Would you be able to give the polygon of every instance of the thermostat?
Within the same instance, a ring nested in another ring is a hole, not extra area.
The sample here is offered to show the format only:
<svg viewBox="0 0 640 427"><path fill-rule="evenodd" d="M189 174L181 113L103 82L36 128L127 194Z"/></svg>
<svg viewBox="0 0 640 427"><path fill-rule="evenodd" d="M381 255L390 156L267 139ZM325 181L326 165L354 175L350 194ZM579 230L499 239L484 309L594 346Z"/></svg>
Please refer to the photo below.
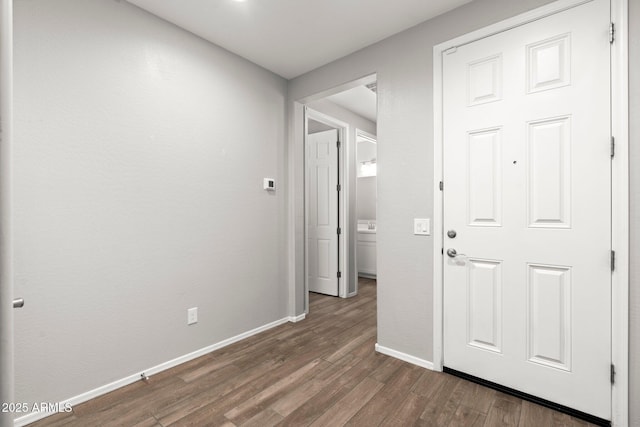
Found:
<svg viewBox="0 0 640 427"><path fill-rule="evenodd" d="M271 178L264 178L263 183L263 188L268 191L275 191L275 180Z"/></svg>

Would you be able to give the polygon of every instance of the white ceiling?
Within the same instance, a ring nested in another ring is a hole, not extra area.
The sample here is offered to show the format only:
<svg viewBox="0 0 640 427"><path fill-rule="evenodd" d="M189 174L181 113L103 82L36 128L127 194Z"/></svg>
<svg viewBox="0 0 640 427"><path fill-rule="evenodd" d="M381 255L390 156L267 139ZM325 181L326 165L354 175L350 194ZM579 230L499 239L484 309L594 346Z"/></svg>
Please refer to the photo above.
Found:
<svg viewBox="0 0 640 427"><path fill-rule="evenodd" d="M325 98L351 111L376 123L377 117L376 94L365 86L360 86Z"/></svg>
<svg viewBox="0 0 640 427"><path fill-rule="evenodd" d="M223 0L127 0L132 3L207 40L212 42L288 79L298 76L431 18L472 0Z"/></svg>

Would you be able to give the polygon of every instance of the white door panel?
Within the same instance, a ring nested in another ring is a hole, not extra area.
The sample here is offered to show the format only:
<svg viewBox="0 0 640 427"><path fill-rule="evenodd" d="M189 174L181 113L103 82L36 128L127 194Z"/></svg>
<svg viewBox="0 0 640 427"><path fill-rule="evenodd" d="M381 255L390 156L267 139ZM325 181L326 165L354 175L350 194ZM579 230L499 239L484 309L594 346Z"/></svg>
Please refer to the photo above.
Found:
<svg viewBox="0 0 640 427"><path fill-rule="evenodd" d="M308 226L307 224L309 258L308 275L309 291L338 296L338 237L337 233L338 223L338 197L337 190L338 176L337 165L338 153L337 144L338 136L336 129L308 135L306 140L308 193Z"/></svg>
<svg viewBox="0 0 640 427"><path fill-rule="evenodd" d="M465 256L445 257L444 278L444 365L605 419L611 419L611 388L609 377L611 358L611 273L610 268L611 226L609 42L607 36L610 4L605 0L598 0L460 47L454 52L444 53L444 228L458 232L454 240L445 236L445 252L452 247Z"/></svg>

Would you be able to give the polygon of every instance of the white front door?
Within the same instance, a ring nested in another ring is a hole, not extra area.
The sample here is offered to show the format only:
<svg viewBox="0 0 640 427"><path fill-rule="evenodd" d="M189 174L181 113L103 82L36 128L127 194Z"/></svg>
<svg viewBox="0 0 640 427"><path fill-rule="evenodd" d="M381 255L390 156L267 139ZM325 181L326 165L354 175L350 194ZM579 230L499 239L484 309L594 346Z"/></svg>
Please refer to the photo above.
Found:
<svg viewBox="0 0 640 427"><path fill-rule="evenodd" d="M308 279L309 291L338 296L338 150L337 144L338 138L338 133L336 129L307 135L306 139L308 198L308 223L307 227L308 243Z"/></svg>
<svg viewBox="0 0 640 427"><path fill-rule="evenodd" d="M444 93L444 366L605 419L611 419L611 264L610 51L608 32L610 17L609 0L596 0L443 53ZM457 250L458 256L446 256L450 249Z"/></svg>

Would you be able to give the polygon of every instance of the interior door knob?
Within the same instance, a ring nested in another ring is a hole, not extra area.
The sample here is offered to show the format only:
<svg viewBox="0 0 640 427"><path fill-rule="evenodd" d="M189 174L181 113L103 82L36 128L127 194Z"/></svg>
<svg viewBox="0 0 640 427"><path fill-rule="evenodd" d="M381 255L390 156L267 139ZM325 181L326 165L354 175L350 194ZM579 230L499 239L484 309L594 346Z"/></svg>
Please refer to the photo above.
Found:
<svg viewBox="0 0 640 427"><path fill-rule="evenodd" d="M457 258L460 260L466 257L466 255L457 253L456 249L452 248L448 249L447 250L447 255L452 258Z"/></svg>

